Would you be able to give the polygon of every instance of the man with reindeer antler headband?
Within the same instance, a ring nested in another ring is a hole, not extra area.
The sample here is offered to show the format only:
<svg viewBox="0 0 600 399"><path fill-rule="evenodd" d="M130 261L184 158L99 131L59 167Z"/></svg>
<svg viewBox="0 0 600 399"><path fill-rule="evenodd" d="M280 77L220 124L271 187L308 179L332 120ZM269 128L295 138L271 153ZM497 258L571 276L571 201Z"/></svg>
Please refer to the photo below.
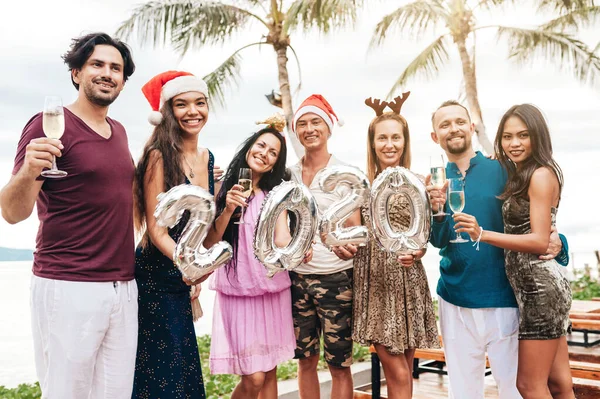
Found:
<svg viewBox="0 0 600 399"><path fill-rule="evenodd" d="M299 359L299 391L301 399L310 399L320 397L317 369L320 353L320 337L323 336L325 356L332 378L332 388L336 389L336 398L353 398L353 386L350 368L352 361L352 348L351 329L353 276L352 278L353 259L357 249L354 245L333 248L333 252L323 245L317 235L317 242L313 247L313 257L311 261L300 266L290 273L292 284L293 317L297 344L295 357ZM319 175L326 166L344 164L329 153L327 144L333 130L335 120L342 124L330 105L323 96L315 94L308 97L300 106L294 115L292 128L305 150L305 156L295 165L290 168L292 177L295 181L306 185L315 197L320 213L324 212L330 205L342 198L340 192L326 193L319 187ZM347 226L360 225L360 215L358 211L345 221Z"/></svg>
<svg viewBox="0 0 600 399"><path fill-rule="evenodd" d="M412 397L412 364L416 348L426 349L439 348L437 325L431 296L424 267L421 259L425 253L423 249L399 256L382 251L376 241L372 240L358 250L354 263L353 340L363 345L373 345L381 361L386 378L388 398ZM407 91L390 102L369 98L364 103L374 110L376 115L369 124L367 146L367 172L371 182L387 168L403 167L409 169L411 164L409 124L399 112L411 93ZM405 231L410 228L412 218L409 204L405 196L393 196L389 199L386 213L392 228L398 231ZM362 207L361 212L366 226L370 225L371 215L369 207Z"/></svg>

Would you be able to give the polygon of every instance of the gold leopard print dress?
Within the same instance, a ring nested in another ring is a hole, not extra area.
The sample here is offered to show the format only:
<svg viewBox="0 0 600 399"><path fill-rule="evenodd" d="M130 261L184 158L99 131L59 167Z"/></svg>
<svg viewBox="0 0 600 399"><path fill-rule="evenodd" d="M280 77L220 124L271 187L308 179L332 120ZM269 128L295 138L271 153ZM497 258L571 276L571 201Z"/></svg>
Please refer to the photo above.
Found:
<svg viewBox="0 0 600 399"><path fill-rule="evenodd" d="M381 344L392 354L401 354L407 349L416 349L439 348L438 332L432 299L422 261L418 261L412 266L407 268L398 263L396 255L389 255L381 250L375 239L371 238L366 246L360 248L354 261L353 340L363 345ZM390 221L393 228L399 230L406 229L411 220L408 211L408 205L404 197L398 196L390 198ZM366 226L370 226L370 216L367 208L362 208L362 216Z"/></svg>

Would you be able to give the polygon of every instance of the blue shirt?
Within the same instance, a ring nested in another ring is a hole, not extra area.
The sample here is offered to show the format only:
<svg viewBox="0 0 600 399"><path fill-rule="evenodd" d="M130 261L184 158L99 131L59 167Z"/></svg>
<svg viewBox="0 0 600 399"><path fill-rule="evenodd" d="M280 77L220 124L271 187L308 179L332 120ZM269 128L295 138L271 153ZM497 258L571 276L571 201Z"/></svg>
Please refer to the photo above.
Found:
<svg viewBox="0 0 600 399"><path fill-rule="evenodd" d="M471 308L517 307L515 296L506 276L503 249L482 242L478 252L472 243L449 243L456 235L453 227L455 223L448 214L441 222L433 221L430 242L436 247L441 249L440 276L437 287L437 294L446 301L456 306ZM496 198L503 192L507 179L507 174L498 161L489 159L479 152L472 158L464 176L465 206L463 212L475 216L481 227L489 231L504 232L502 213L502 200ZM447 178L459 178L463 176L456 164L449 162L446 167ZM565 255L566 241L561 237L563 241L563 250L557 260L568 263L568 256ZM446 205L446 212L450 212Z"/></svg>

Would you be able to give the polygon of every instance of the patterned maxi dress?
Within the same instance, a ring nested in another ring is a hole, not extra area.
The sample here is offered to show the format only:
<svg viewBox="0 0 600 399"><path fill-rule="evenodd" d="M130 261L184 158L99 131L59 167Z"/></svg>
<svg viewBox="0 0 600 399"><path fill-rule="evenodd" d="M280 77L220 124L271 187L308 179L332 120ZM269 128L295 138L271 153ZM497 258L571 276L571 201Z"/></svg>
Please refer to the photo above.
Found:
<svg viewBox="0 0 600 399"><path fill-rule="evenodd" d="M539 340L556 339L566 335L570 328L569 313L572 300L570 284L566 277L561 273L562 267L554 259L545 261L539 259L537 254L532 254L505 250L505 264L506 274L515 294L519 310L519 340ZM527 199L518 197L510 197L503 204L503 216L506 234L526 234L531 233L530 213L530 204ZM555 225L557 209L552 207L552 225Z"/></svg>
<svg viewBox="0 0 600 399"><path fill-rule="evenodd" d="M147 248L138 247L136 253L136 281L139 289L138 308L138 345L132 398L147 399L167 398L172 399L205 399L205 392L197 343L193 322L190 295L190 287L183 282L181 273L170 259L163 254L150 242ZM187 210L178 224L169 230L169 235L177 242L190 217ZM214 194L214 178L213 174L214 162L213 154L209 151L208 174L209 178L209 191ZM186 185L190 183L186 177Z"/></svg>
<svg viewBox="0 0 600 399"><path fill-rule="evenodd" d="M381 250L375 240L371 239L366 246L360 248L354 263L353 340L363 345L376 343L385 346L390 354L401 354L407 349L439 348L438 331L430 292L423 264L419 261L407 268L402 266L397 260L397 255L389 255ZM406 229L411 220L406 199L402 196L391 197L389 211L392 228L399 230ZM370 227L370 216L367 208L362 208L362 216L366 225Z"/></svg>

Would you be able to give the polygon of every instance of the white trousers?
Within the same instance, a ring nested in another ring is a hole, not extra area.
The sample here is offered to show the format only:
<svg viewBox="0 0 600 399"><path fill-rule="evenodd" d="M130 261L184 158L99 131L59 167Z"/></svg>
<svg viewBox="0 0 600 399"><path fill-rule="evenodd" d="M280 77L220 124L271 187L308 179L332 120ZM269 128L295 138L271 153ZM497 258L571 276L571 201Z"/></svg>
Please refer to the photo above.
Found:
<svg viewBox="0 0 600 399"><path fill-rule="evenodd" d="M135 280L125 282L77 282L48 279L33 276L31 283L31 313L36 369L42 392L42 399L131 399L136 353L138 324L137 287Z"/></svg>
<svg viewBox="0 0 600 399"><path fill-rule="evenodd" d="M438 296L440 324L450 385L449 397L457 399L484 399L484 376L486 351L492 370L492 374L498 386L500 399L522 399L516 387L516 381L518 362L518 308L491 308L473 309L460 307L450 304Z"/></svg>

